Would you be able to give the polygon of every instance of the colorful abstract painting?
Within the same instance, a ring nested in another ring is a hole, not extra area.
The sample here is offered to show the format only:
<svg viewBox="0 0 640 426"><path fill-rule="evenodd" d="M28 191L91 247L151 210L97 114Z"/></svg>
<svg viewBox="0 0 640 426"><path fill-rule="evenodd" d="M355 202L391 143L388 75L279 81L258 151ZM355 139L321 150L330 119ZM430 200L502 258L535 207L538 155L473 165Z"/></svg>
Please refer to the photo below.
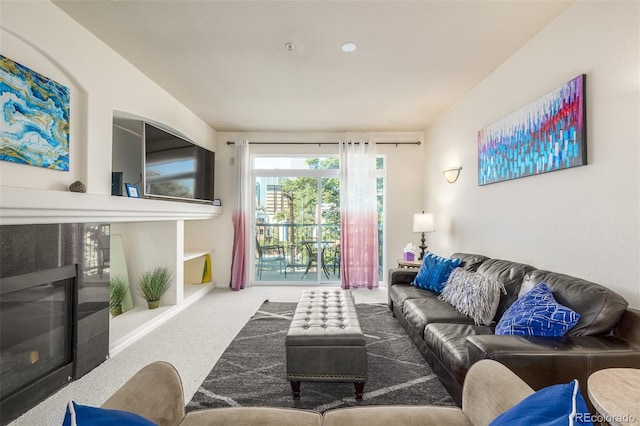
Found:
<svg viewBox="0 0 640 426"><path fill-rule="evenodd" d="M4 56L0 55L0 144L0 160L64 171L69 171L69 105L70 93L68 88Z"/></svg>
<svg viewBox="0 0 640 426"><path fill-rule="evenodd" d="M580 75L528 105L500 120L478 131L478 184L482 185L579 166L586 164L585 88L585 75Z"/></svg>

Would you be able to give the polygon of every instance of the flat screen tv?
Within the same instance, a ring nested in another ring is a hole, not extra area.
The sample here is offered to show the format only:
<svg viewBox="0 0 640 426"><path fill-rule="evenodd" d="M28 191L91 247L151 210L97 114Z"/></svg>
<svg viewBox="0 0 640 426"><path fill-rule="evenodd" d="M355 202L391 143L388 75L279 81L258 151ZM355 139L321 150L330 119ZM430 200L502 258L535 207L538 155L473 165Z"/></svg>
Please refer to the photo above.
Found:
<svg viewBox="0 0 640 426"><path fill-rule="evenodd" d="M203 202L212 202L214 198L214 179L215 153L204 148L182 137L145 122L143 134L144 165L143 184L143 195L148 198L159 198L180 201Z"/></svg>

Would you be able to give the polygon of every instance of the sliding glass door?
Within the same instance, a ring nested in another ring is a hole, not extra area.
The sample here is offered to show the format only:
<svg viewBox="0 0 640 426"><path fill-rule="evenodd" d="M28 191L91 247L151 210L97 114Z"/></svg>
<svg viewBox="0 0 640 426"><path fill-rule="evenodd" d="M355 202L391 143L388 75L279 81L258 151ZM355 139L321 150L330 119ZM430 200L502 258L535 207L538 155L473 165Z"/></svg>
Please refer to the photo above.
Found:
<svg viewBox="0 0 640 426"><path fill-rule="evenodd" d="M251 269L256 284L338 284L340 280L340 193L339 162L337 157L269 156L257 156L252 159L254 198L254 221L255 235ZM384 197L383 176L379 180L380 263L382 272L382 248Z"/></svg>

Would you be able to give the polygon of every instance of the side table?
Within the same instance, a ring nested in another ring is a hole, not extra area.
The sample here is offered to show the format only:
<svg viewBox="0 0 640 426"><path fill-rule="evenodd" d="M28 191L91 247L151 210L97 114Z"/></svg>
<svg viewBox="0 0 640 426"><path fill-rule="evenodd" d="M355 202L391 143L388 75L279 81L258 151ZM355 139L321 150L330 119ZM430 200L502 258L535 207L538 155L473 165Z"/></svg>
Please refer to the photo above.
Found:
<svg viewBox="0 0 640 426"><path fill-rule="evenodd" d="M628 368L608 368L596 372L590 375L587 382L589 398L596 409L606 422L613 426L624 425L637 425L640 420L640 369Z"/></svg>
<svg viewBox="0 0 640 426"><path fill-rule="evenodd" d="M409 261L401 259L398 259L397 262L398 268L402 268L419 269L422 264L422 261Z"/></svg>

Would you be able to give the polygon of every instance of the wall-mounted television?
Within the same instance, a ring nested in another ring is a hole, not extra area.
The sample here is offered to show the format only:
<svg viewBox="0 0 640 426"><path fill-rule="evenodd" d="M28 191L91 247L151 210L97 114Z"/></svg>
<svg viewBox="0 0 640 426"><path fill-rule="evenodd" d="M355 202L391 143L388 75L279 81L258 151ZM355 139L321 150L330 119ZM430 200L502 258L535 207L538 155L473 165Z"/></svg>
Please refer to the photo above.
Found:
<svg viewBox="0 0 640 426"><path fill-rule="evenodd" d="M203 202L212 202L214 198L214 183L215 153L200 146L184 138L146 122L143 127L143 196L149 198L159 198L180 201Z"/></svg>

